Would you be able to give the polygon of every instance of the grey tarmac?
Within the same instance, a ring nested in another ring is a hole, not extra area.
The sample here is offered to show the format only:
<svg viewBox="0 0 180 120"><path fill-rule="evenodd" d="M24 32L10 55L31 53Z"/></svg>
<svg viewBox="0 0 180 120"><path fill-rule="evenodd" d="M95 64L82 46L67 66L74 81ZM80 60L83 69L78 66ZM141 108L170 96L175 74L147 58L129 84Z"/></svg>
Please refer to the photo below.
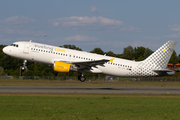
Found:
<svg viewBox="0 0 180 120"><path fill-rule="evenodd" d="M0 86L0 93L14 93L25 94L29 93L34 94L145 94L160 95L167 94L176 95L180 95L180 87L81 87L63 86L55 86L57 87L51 86Z"/></svg>

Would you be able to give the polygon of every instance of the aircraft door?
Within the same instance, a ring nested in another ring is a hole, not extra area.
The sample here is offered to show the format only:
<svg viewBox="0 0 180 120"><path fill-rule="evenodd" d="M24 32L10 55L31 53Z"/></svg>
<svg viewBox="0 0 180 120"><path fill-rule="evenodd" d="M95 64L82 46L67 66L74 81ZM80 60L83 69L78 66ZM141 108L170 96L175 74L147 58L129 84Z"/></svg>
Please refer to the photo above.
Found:
<svg viewBox="0 0 180 120"><path fill-rule="evenodd" d="M29 44L25 44L24 49L24 51L23 52L27 54L29 53Z"/></svg>

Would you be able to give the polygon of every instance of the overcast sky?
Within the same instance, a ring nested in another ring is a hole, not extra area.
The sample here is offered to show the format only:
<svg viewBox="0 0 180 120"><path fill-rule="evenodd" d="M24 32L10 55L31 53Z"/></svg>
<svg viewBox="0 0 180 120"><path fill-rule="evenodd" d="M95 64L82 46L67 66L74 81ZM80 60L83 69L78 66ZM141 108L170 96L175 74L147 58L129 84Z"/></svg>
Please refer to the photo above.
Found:
<svg viewBox="0 0 180 120"><path fill-rule="evenodd" d="M141 46L147 47L154 51L169 40L178 41L176 49L177 54L180 54L180 6L180 0L151 0L147 1L143 0L1 0L0 7L0 44L8 45L17 41L30 41L59 46L66 44L71 44L81 48L85 51L90 51L97 47L101 48L104 52L111 51L117 54L121 54L123 52L123 48L130 45L134 47Z"/></svg>

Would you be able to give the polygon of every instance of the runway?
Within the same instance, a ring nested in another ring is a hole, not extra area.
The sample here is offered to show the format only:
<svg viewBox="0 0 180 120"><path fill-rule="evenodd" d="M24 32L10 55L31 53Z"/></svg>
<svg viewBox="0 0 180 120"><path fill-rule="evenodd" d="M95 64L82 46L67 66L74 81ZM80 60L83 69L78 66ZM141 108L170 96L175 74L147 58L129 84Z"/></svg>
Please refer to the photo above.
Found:
<svg viewBox="0 0 180 120"><path fill-rule="evenodd" d="M60 86L55 87L51 87L29 86L0 86L0 93L14 93L27 94L31 93L32 94L145 94L160 95L167 94L180 95L180 87L67 87L69 86L65 87Z"/></svg>

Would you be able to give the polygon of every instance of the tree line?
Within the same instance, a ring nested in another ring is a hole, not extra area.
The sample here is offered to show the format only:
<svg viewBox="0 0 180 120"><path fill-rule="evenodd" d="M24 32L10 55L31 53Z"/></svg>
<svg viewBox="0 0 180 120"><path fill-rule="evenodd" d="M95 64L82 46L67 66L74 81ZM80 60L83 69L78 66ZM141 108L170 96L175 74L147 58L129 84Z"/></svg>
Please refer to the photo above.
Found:
<svg viewBox="0 0 180 120"><path fill-rule="evenodd" d="M125 48L124 48L122 54L116 54L111 51L105 52L100 48L95 48L89 53L94 53L102 55L110 56L114 57L127 59L130 60L140 61L145 59L153 53L153 52L151 49L143 47L135 47L129 46ZM23 60L18 59L13 57L7 56L9 55L4 54L2 50L6 45L0 45L0 76L9 75L15 76L19 76L20 74L20 66L24 65L23 64ZM53 70L51 65L47 65L45 64L28 61L27 64L28 68L27 72L25 69L22 73L23 76L77 76L78 74L78 72L61 73L55 72ZM174 51L169 62L173 64L180 63L180 53L178 56L175 51ZM82 51L82 49L73 45L62 45L64 46L59 46L62 47L71 49L75 49L81 51ZM84 74L87 76L92 77L92 76L94 77L98 76L98 74L86 73Z"/></svg>

